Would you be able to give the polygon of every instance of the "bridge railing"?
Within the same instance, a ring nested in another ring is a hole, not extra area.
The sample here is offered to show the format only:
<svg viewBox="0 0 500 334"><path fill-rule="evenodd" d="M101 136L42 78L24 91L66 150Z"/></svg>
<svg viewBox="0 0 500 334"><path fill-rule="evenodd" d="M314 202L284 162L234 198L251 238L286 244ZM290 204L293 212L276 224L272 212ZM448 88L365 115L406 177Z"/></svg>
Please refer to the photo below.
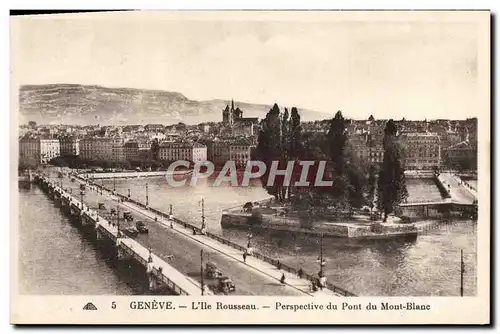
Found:
<svg viewBox="0 0 500 334"><path fill-rule="evenodd" d="M292 267L282 263L280 261L264 255L257 252L253 251L251 255L256 258L268 263L287 272L297 275L298 273L298 269ZM229 246L240 251L246 252L247 248L213 233L206 231L205 235L221 243ZM142 203L120 194L114 194L124 200L151 211L163 218L168 219L170 216L156 209L149 207ZM327 282L327 287L334 292L344 296L358 296L333 284ZM173 221L186 228L196 231L196 233L201 233L201 228L187 222L181 220L174 217ZM318 279L314 276L305 273L301 276L311 281L315 281ZM103 189L111 192L112 191L102 186L97 186L103 188Z"/></svg>

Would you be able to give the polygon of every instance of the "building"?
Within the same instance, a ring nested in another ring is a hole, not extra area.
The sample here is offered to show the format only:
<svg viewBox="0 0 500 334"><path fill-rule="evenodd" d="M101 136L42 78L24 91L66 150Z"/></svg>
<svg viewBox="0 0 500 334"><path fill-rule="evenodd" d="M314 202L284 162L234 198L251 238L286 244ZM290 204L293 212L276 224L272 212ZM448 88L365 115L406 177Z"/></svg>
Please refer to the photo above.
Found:
<svg viewBox="0 0 500 334"><path fill-rule="evenodd" d="M60 156L60 144L59 139L26 138L21 138L19 141L19 164L24 166L35 167L41 164L45 164L54 158Z"/></svg>
<svg viewBox="0 0 500 334"><path fill-rule="evenodd" d="M60 143L60 152L61 156L74 155L79 155L80 149L79 151L80 139L74 136L66 136L59 139Z"/></svg>
<svg viewBox="0 0 500 334"><path fill-rule="evenodd" d="M151 160L152 158L151 145L149 141L139 140L131 140L123 145L124 149L124 159L127 161L134 161Z"/></svg>
<svg viewBox="0 0 500 334"><path fill-rule="evenodd" d="M252 152L256 147L256 146L249 143L241 142L237 143L231 144L229 148L229 160L234 161L237 168L245 168L249 160L251 160Z"/></svg>
<svg viewBox="0 0 500 334"><path fill-rule="evenodd" d="M226 140L215 140L207 143L207 159L212 162L215 166L219 167L223 166L226 162L230 160L230 142Z"/></svg>
<svg viewBox="0 0 500 334"><path fill-rule="evenodd" d="M448 167L455 168L459 168L472 169L477 168L477 152L475 148L471 145L469 141L463 141L445 149L443 153L444 156L443 159L446 163Z"/></svg>
<svg viewBox="0 0 500 334"><path fill-rule="evenodd" d="M80 140L80 157L84 160L105 161L109 161L118 158L117 152L113 153L113 149L114 147L123 145L123 139L118 137L91 137Z"/></svg>
<svg viewBox="0 0 500 334"><path fill-rule="evenodd" d="M418 132L414 133L403 133L400 138L403 145L404 166L406 170L428 170L439 169L441 165L441 152L440 137L435 133Z"/></svg>
<svg viewBox="0 0 500 334"><path fill-rule="evenodd" d="M361 161L370 163L371 164L379 164L383 162L384 151L382 141L380 138L376 137L366 131L365 133L353 134L349 136L349 142L350 146L354 153Z"/></svg>
<svg viewBox="0 0 500 334"><path fill-rule="evenodd" d="M124 146L122 144L112 145L112 152L111 159L109 159L113 162L124 162L126 161L125 152Z"/></svg>
<svg viewBox="0 0 500 334"><path fill-rule="evenodd" d="M223 119L223 123L231 126L236 123L243 122L255 124L258 123L258 118L244 118L243 115L243 111L238 107L234 108L234 101L231 101L231 107L228 106L230 105L226 105L225 109L223 109L222 113Z"/></svg>
<svg viewBox="0 0 500 334"><path fill-rule="evenodd" d="M159 155L159 159L166 161L173 161L184 160L196 163L196 162L205 161L207 160L207 146L198 143L178 142L163 142L160 144Z"/></svg>

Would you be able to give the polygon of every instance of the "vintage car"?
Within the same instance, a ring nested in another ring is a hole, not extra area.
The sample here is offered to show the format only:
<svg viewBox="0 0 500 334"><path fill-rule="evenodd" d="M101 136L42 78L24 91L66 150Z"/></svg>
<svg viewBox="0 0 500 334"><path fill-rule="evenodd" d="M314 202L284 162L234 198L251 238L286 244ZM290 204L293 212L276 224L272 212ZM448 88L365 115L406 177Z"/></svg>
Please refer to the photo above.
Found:
<svg viewBox="0 0 500 334"><path fill-rule="evenodd" d="M148 234L148 229L144 222L140 221L137 221L136 224L136 229L137 229L139 233L143 233Z"/></svg>
<svg viewBox="0 0 500 334"><path fill-rule="evenodd" d="M135 227L124 227L126 228L121 228L121 231L126 235L130 237L134 237L138 236L139 232Z"/></svg>
<svg viewBox="0 0 500 334"><path fill-rule="evenodd" d="M213 262L207 262L206 265L205 270L205 274L207 278L217 278L222 276L222 272L218 269L217 265Z"/></svg>
<svg viewBox="0 0 500 334"><path fill-rule="evenodd" d="M224 276L218 278L216 283L208 286L215 292L227 294L236 291L235 285L229 277Z"/></svg>
<svg viewBox="0 0 500 334"><path fill-rule="evenodd" d="M128 221L133 221L133 218L130 211L125 211L123 214L123 218L127 220Z"/></svg>
<svg viewBox="0 0 500 334"><path fill-rule="evenodd" d="M98 209L103 210L107 209L106 208L104 203L100 202L98 204Z"/></svg>

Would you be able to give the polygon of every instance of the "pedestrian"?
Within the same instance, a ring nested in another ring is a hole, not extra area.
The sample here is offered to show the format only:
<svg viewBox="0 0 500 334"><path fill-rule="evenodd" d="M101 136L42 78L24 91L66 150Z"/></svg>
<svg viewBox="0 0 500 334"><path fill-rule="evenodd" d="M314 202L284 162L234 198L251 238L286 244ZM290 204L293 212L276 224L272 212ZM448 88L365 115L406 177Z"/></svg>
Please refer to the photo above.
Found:
<svg viewBox="0 0 500 334"><path fill-rule="evenodd" d="M283 272L280 280L280 282L283 284L285 284L285 275Z"/></svg>
<svg viewBox="0 0 500 334"><path fill-rule="evenodd" d="M281 264L279 260L278 259L277 266L278 270L281 270Z"/></svg>
<svg viewBox="0 0 500 334"><path fill-rule="evenodd" d="M311 283L311 288L313 292L316 292L318 290L316 284L314 280L312 280Z"/></svg>
<svg viewBox="0 0 500 334"><path fill-rule="evenodd" d="M247 254L245 251L243 254L243 260L245 264L246 262Z"/></svg>
<svg viewBox="0 0 500 334"><path fill-rule="evenodd" d="M303 270L301 267L298 271L298 273L297 273L299 278L302 278L303 274Z"/></svg>
<svg viewBox="0 0 500 334"><path fill-rule="evenodd" d="M193 235L196 235L196 231L193 227Z"/></svg>

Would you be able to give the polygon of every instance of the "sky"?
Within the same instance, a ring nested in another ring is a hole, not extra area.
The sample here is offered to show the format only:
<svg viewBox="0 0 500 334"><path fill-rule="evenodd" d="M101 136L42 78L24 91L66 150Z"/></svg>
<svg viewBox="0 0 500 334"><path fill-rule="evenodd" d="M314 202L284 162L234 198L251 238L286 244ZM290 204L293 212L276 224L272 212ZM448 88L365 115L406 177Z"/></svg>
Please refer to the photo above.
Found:
<svg viewBox="0 0 500 334"><path fill-rule="evenodd" d="M294 106L331 114L340 109L349 118L366 118L373 113L375 118L418 119L475 117L478 103L478 29L476 23L459 19L401 19L401 13L396 13L388 19L349 19L338 12L331 16L324 14L312 20L311 15L271 16L230 13L224 16L162 13L78 14L16 18L11 20L12 72L18 85L32 84L71 83L177 91L194 100L225 99L256 103Z"/></svg>

